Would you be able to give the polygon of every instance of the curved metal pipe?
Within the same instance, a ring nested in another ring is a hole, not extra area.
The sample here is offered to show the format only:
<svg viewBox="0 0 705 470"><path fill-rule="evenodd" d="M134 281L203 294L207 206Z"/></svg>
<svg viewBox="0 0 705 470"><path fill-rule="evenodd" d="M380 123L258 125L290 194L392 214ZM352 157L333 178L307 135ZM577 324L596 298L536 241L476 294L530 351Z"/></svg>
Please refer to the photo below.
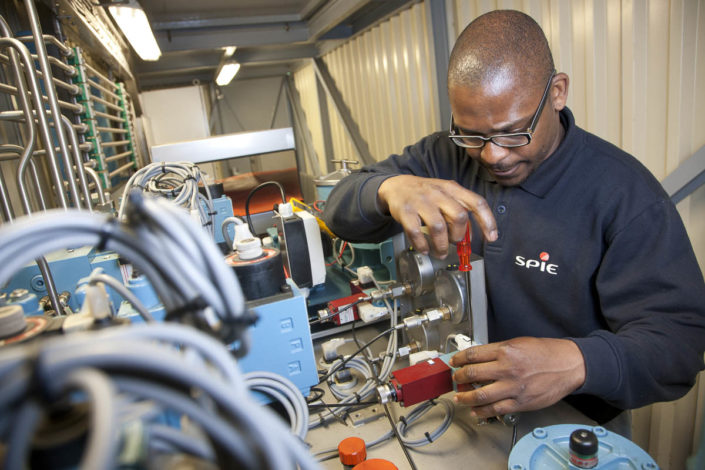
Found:
<svg viewBox="0 0 705 470"><path fill-rule="evenodd" d="M62 122L70 139L76 171L78 174L80 185L82 189L86 206L90 212L93 208L85 172L81 156L77 134L70 119L62 115Z"/></svg>
<svg viewBox="0 0 705 470"><path fill-rule="evenodd" d="M40 130L40 135L49 159L50 167L52 176L56 185L56 192L61 205L64 209L68 208L65 196L63 192L63 179L57 163L56 155L54 151L53 144L46 115L44 112L37 112L36 115L38 119ZM15 49L19 54L21 59L24 63L26 70L30 72L26 74L32 93L35 109L40 110L44 110L40 90L36 76L31 72L32 68L32 61L28 49L19 41L12 38L0 38L0 47L10 47ZM26 158L28 158L33 148L34 139L28 141L28 148L32 148L27 154ZM33 122L32 114L28 113L25 118L29 122Z"/></svg>
<svg viewBox="0 0 705 470"><path fill-rule="evenodd" d="M101 185L100 178L98 174L92 167L84 165L84 169L87 175L91 178L93 183L95 184L97 193L98 193L99 201L101 205L105 205L107 202Z"/></svg>
<svg viewBox="0 0 705 470"><path fill-rule="evenodd" d="M35 39L36 50L40 68L44 75L46 94L49 100L49 106L52 117L55 124L55 132L59 145L68 177L69 189L73 199L77 208L80 208L80 199L75 179L73 175L71 159L68 148L67 138L60 123L62 115L59 106L56 90L53 84L53 74L48 60L48 56L34 0L24 0L32 32ZM37 107L37 114L42 114L38 111L45 109L42 107ZM60 189L63 191L63 184Z"/></svg>

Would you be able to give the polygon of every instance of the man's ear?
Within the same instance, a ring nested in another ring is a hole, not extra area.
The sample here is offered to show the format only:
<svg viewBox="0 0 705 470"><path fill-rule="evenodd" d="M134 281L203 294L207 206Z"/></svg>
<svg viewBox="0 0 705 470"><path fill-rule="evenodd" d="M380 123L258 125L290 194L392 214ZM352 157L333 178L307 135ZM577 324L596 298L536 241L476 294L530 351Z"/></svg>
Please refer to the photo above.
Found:
<svg viewBox="0 0 705 470"><path fill-rule="evenodd" d="M566 73L560 72L554 76L550 92L552 106L555 111L561 111L566 106L569 86L569 77Z"/></svg>

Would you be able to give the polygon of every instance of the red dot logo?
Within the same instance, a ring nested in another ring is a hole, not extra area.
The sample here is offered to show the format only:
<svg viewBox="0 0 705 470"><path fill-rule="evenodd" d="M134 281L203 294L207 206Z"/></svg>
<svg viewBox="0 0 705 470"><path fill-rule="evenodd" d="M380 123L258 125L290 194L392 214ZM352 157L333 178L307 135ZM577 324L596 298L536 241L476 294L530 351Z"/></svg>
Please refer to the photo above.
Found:
<svg viewBox="0 0 705 470"><path fill-rule="evenodd" d="M539 256L540 259L545 262L546 261L548 261L550 257L548 253L546 252L541 252Z"/></svg>

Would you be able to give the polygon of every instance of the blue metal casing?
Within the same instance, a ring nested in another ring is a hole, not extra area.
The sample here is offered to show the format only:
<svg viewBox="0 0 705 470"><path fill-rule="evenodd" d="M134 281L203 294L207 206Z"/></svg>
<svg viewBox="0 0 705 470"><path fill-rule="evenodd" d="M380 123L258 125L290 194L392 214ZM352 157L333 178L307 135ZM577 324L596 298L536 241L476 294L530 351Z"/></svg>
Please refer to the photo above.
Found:
<svg viewBox="0 0 705 470"><path fill-rule="evenodd" d="M214 237L214 241L217 243L221 243L225 242L222 232L222 224L225 219L233 216L232 200L227 196L223 196L213 200L214 211L216 212L215 216ZM234 228L231 224L227 229L231 240L234 239ZM202 204L205 210L208 210L203 201Z"/></svg>
<svg viewBox="0 0 705 470"><path fill-rule="evenodd" d="M81 247L76 249L62 250L50 254L45 257L48 261L50 270L59 293L66 291L72 294L68 304L73 311L77 311L80 306L74 297L74 293L79 280L90 275L93 270L100 267L104 273L115 278L124 283L123 275L118 262L118 254L110 252L97 253L93 247ZM16 289L26 289L40 298L47 295L46 286L36 263L30 263L20 270L1 291L9 294ZM111 289L108 290L111 301L114 305L119 305L123 299Z"/></svg>
<svg viewBox="0 0 705 470"><path fill-rule="evenodd" d="M294 283L287 279L293 295L288 297L275 296L247 304L259 318L256 324L249 329L251 346L247 355L237 361L243 372L260 371L273 372L289 379L297 386L304 396L309 395L311 387L318 383L318 377L307 313L306 300Z"/></svg>
<svg viewBox="0 0 705 470"><path fill-rule="evenodd" d="M619 470L623 469L654 470L659 468L655 461L642 449L628 439L618 434L608 431L604 428L573 424L563 424L534 429L532 433L525 435L513 448L509 457L508 470L554 470L558 469L573 470L579 467L570 464L569 438L572 432L578 429L589 429L598 437L598 464L592 469L599 470Z"/></svg>

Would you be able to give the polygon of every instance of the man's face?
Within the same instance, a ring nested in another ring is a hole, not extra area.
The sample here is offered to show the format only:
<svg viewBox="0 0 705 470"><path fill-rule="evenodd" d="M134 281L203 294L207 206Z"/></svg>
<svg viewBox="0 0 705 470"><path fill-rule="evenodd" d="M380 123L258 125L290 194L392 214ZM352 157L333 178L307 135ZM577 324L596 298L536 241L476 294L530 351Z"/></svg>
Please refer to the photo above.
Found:
<svg viewBox="0 0 705 470"><path fill-rule="evenodd" d="M449 92L455 127L458 134L490 137L494 135L526 131L537 111L546 83L526 89L513 78L499 78L480 87L471 88L458 85L450 87ZM500 185L514 186L522 183L557 147L562 137L562 128L551 95L553 90L549 89L545 105L539 116L531 142L525 146L509 148L499 146L491 142L486 142L483 148L465 148L466 153L485 167Z"/></svg>

